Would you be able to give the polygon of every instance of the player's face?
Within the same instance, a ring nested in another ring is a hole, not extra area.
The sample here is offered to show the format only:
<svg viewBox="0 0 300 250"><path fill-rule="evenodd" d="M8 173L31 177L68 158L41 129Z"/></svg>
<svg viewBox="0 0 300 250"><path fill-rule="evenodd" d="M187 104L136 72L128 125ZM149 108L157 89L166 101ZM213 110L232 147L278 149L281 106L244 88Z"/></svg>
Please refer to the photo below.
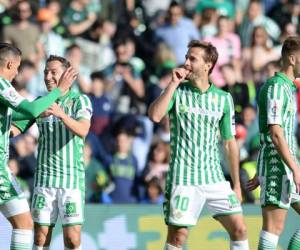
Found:
<svg viewBox="0 0 300 250"><path fill-rule="evenodd" d="M295 52L294 53L294 72L295 78L299 78L300 76L300 50L299 50Z"/></svg>
<svg viewBox="0 0 300 250"><path fill-rule="evenodd" d="M61 62L57 61L50 61L46 66L44 72L44 79L47 90L50 91L57 87L59 82L60 77L61 77L65 70Z"/></svg>
<svg viewBox="0 0 300 250"><path fill-rule="evenodd" d="M18 57L14 57L10 59L8 63L9 63L9 73L8 77L9 79L7 80L11 81L15 78L18 73L18 69L20 65L21 61L21 60L20 56L16 56Z"/></svg>
<svg viewBox="0 0 300 250"><path fill-rule="evenodd" d="M186 56L186 60L184 64L185 69L190 71L190 72L186 77L186 79L191 80L195 80L199 78L201 78L206 75L208 75L208 72L211 66L211 63L208 63L204 61L204 53L205 53L203 49L198 47L194 47L189 49L187 54Z"/></svg>

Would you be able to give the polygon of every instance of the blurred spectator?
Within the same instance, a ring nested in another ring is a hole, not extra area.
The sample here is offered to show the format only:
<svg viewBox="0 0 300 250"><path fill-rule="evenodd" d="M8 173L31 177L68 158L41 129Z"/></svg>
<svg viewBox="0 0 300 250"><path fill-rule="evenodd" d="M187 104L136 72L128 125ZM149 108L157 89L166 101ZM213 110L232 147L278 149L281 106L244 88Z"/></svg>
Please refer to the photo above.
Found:
<svg viewBox="0 0 300 250"><path fill-rule="evenodd" d="M37 164L36 154L35 156L37 145L37 138L32 135L28 133L19 136L15 138L14 138L12 146L11 144L12 149L11 158L15 158L18 160L19 166L19 174L18 172L19 177L27 181L31 190L33 189L34 177L35 168Z"/></svg>
<svg viewBox="0 0 300 250"><path fill-rule="evenodd" d="M168 8L171 2L171 0L142 0L141 2L143 7L144 7L146 15L150 20L159 12L157 11L167 11Z"/></svg>
<svg viewBox="0 0 300 250"><path fill-rule="evenodd" d="M176 57L174 53L168 45L162 42L163 43L159 43L156 49L155 53L154 58L153 57L155 67L154 72L157 77L161 77L162 71L166 68L173 68L177 65L176 62Z"/></svg>
<svg viewBox="0 0 300 250"><path fill-rule="evenodd" d="M32 14L32 10L29 1L23 0L18 1L15 7L17 12L16 19L14 23L4 27L4 41L13 44L17 47L22 51L22 59L28 59L34 63L38 66L40 61L43 56L42 50L42 46L40 42L40 32L38 26L30 22L29 19Z"/></svg>
<svg viewBox="0 0 300 250"><path fill-rule="evenodd" d="M45 57L47 57L51 55L63 56L64 55L65 45L63 39L59 34L54 32L52 29L52 21L54 17L50 9L46 8L43 8L38 11L37 15L37 19L39 22L41 30L41 34L40 41L43 47L43 52L44 50Z"/></svg>
<svg viewBox="0 0 300 250"><path fill-rule="evenodd" d="M104 76L101 72L95 72L91 74L92 83L91 84L91 92L89 96L90 99L92 104L93 110L93 115L92 117L90 131L92 132L99 137L106 127L109 125L112 113L112 106L111 99L107 96L105 92L105 88L106 80Z"/></svg>
<svg viewBox="0 0 300 250"><path fill-rule="evenodd" d="M178 2L172 1L169 7L168 12L168 17L166 21L165 25L162 26L156 29L155 33L156 33L157 38L163 41L172 49L176 56L177 62L179 64L183 64L185 60L186 48L189 41L195 39L199 39L199 34L197 29L193 22L189 18L184 17L183 8Z"/></svg>
<svg viewBox="0 0 300 250"><path fill-rule="evenodd" d="M82 35L84 33L91 27L96 20L97 16L95 12L89 10L87 7L90 2L90 0L72 0L68 6L65 11L63 20L67 27L69 34L72 36Z"/></svg>
<svg viewBox="0 0 300 250"><path fill-rule="evenodd" d="M280 29L276 23L271 19L263 14L262 5L260 1L258 0L254 0L249 3L247 14L248 15L245 15L242 23L239 29L242 43L243 48L244 47L249 47L252 42L253 44L252 38L253 40L253 35L251 38L251 35L253 32L254 27L258 26L262 26L266 31L269 36L275 41L279 38L281 32Z"/></svg>
<svg viewBox="0 0 300 250"><path fill-rule="evenodd" d="M228 63L232 63L235 71L235 75L241 79L240 65L241 49L241 44L240 39L238 35L230 31L231 22L226 16L221 16L218 20L218 32L216 36L210 37L205 38L205 40L212 43L217 49L219 55L213 71L211 75L212 81L218 86L224 86L225 82L220 71L220 66Z"/></svg>
<svg viewBox="0 0 300 250"><path fill-rule="evenodd" d="M47 3L47 9L51 11L52 15L51 22L51 26L53 31L61 36L66 37L68 32L68 31L63 22L61 16L62 15L61 10L62 10L61 1L57 0L48 0Z"/></svg>
<svg viewBox="0 0 300 250"><path fill-rule="evenodd" d="M108 94L111 96L115 106L116 113L121 114L125 114L129 113L134 114L144 114L146 110L142 100L145 94L144 83L141 77L141 72L144 66L140 60L132 60L133 56L132 52L134 44L130 38L122 38L124 39L117 40L114 45L114 49L116 56L116 62L110 66L103 70L105 77L109 79L109 84L110 88Z"/></svg>
<svg viewBox="0 0 300 250"><path fill-rule="evenodd" d="M252 36L252 42L251 47L243 49L243 64L244 78L247 80L253 80L257 84L263 82L266 78L266 72L265 67L268 62L280 59L280 51L276 49L268 44L268 34L263 26L258 26L254 28Z"/></svg>
<svg viewBox="0 0 300 250"><path fill-rule="evenodd" d="M132 155L131 151L132 143L132 136L126 130L121 130L116 133L116 150L113 156L109 169L110 176L114 185L114 190L110 194L113 203L135 203L139 200L138 189L137 164L136 158Z"/></svg>
<svg viewBox="0 0 300 250"><path fill-rule="evenodd" d="M168 143L161 141L160 141L153 145L150 151L150 154L148 163L143 173L143 178L146 183L153 179L154 177L158 179L160 183L164 186L166 177L166 174L169 168L170 147Z"/></svg>
<svg viewBox="0 0 300 250"><path fill-rule="evenodd" d="M84 153L85 175L85 180L86 194L85 196L86 202L97 203L109 203L109 199L107 195L104 193L104 189L108 186L109 182L109 178L108 175L103 167L99 161L92 157L92 152L91 147L88 142L87 144L86 142L84 149Z"/></svg>
<svg viewBox="0 0 300 250"><path fill-rule="evenodd" d="M217 13L216 9L210 8L206 8L206 10L205 8L201 17L201 19L199 15L195 15L195 21L199 24L200 30L200 34L201 38L205 37L209 37L214 36L216 35L218 31L217 26L217 21L219 17L218 12Z"/></svg>
<svg viewBox="0 0 300 250"><path fill-rule="evenodd" d="M233 2L230 0L200 0L202 1L198 1L198 3L196 7L196 12L201 15L205 9L215 9L217 10L219 15L224 16L226 16L232 19L235 17L235 14Z"/></svg>
<svg viewBox="0 0 300 250"><path fill-rule="evenodd" d="M237 81L236 72L235 74L234 68L232 64L226 64L221 67L221 72L225 81L225 85L222 89L230 93L233 99L234 103L236 119L237 122L241 122L241 113L244 107L245 107L251 103L250 97L249 88L248 84L242 83Z"/></svg>
<svg viewBox="0 0 300 250"><path fill-rule="evenodd" d="M74 82L71 89L79 91L86 94L90 93L91 83L90 76L91 72L89 68L82 64L82 53L80 47L76 44L71 44L66 50L66 59L70 62L72 66L78 73L77 78Z"/></svg>
<svg viewBox="0 0 300 250"><path fill-rule="evenodd" d="M34 96L32 96L28 90L28 85L36 73L35 64L28 60L23 60L21 63L18 71L20 72L18 74L15 78L13 82L13 86L15 87L19 94L20 94L27 99L31 101L36 97Z"/></svg>
<svg viewBox="0 0 300 250"><path fill-rule="evenodd" d="M155 204L159 205L163 204L164 198L162 186L159 179L154 177L146 183L146 194L144 198L145 199L142 199L141 203L148 204Z"/></svg>
<svg viewBox="0 0 300 250"><path fill-rule="evenodd" d="M97 71L102 70L106 67L112 64L115 60L115 56L112 47L112 42L111 40L115 33L116 29L116 25L108 20L98 20L94 22L91 28L87 31L83 37L76 37L75 41L80 47L83 55L82 62L87 67L92 71Z"/></svg>

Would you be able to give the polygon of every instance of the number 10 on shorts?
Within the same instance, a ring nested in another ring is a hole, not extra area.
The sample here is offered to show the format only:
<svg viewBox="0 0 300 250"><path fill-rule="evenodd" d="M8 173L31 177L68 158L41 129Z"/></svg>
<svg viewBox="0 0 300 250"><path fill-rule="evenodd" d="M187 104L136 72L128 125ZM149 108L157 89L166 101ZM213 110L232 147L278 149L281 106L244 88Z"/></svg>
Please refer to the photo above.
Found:
<svg viewBox="0 0 300 250"><path fill-rule="evenodd" d="M175 208L183 212L187 211L189 203L189 197L177 195L177 197L176 195L174 199L175 201Z"/></svg>

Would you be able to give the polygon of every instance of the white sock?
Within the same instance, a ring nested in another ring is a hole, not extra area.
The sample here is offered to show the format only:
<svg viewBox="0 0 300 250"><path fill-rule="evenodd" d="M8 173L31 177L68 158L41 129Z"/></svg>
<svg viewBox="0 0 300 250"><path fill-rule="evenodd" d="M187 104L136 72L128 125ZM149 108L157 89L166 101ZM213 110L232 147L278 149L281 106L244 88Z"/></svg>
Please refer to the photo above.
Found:
<svg viewBox="0 0 300 250"><path fill-rule="evenodd" d="M26 250L31 250L32 248L32 244L33 234L32 230L18 229L13 229L12 233L10 250L17 250L21 249Z"/></svg>
<svg viewBox="0 0 300 250"><path fill-rule="evenodd" d="M32 250L49 250L49 246L45 247L47 246L40 246L34 245Z"/></svg>
<svg viewBox="0 0 300 250"><path fill-rule="evenodd" d="M230 249L233 250L249 250L249 247L248 240L236 241L232 241L231 239L230 244Z"/></svg>
<svg viewBox="0 0 300 250"><path fill-rule="evenodd" d="M260 234L259 243L259 249L265 249L276 250L278 243L279 236L268 232L263 230L262 230Z"/></svg>
<svg viewBox="0 0 300 250"><path fill-rule="evenodd" d="M77 248L72 249L65 247L64 246L64 250L81 250L81 245Z"/></svg>
<svg viewBox="0 0 300 250"><path fill-rule="evenodd" d="M169 244L170 243L166 243L164 249L165 250L182 250L182 248L179 248Z"/></svg>

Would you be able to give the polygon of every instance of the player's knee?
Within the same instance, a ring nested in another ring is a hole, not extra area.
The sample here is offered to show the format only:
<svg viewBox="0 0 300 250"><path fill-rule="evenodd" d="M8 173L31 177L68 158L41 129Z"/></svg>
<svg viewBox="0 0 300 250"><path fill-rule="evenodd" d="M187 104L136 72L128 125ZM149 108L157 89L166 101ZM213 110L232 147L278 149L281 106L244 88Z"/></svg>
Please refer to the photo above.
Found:
<svg viewBox="0 0 300 250"><path fill-rule="evenodd" d="M14 223L12 223L13 228L15 229L19 229L32 230L33 228L33 221L31 217L31 216L27 215L29 216L22 216L22 218L14 221Z"/></svg>
<svg viewBox="0 0 300 250"><path fill-rule="evenodd" d="M71 249L79 247L81 243L80 237L80 233L74 231L72 232L68 232L64 237L64 239L66 247L71 248Z"/></svg>
<svg viewBox="0 0 300 250"><path fill-rule="evenodd" d="M232 231L231 234L231 239L236 240L243 240L247 238L247 229L245 225L245 224L240 223L242 224L238 224Z"/></svg>
<svg viewBox="0 0 300 250"><path fill-rule="evenodd" d="M177 247L182 247L184 244L188 236L188 230L185 228L181 228L181 229L169 231L168 240L168 242Z"/></svg>
<svg viewBox="0 0 300 250"><path fill-rule="evenodd" d="M34 234L34 244L38 246L45 246L47 239L47 232L46 232L42 230L38 230L40 231L35 231Z"/></svg>

